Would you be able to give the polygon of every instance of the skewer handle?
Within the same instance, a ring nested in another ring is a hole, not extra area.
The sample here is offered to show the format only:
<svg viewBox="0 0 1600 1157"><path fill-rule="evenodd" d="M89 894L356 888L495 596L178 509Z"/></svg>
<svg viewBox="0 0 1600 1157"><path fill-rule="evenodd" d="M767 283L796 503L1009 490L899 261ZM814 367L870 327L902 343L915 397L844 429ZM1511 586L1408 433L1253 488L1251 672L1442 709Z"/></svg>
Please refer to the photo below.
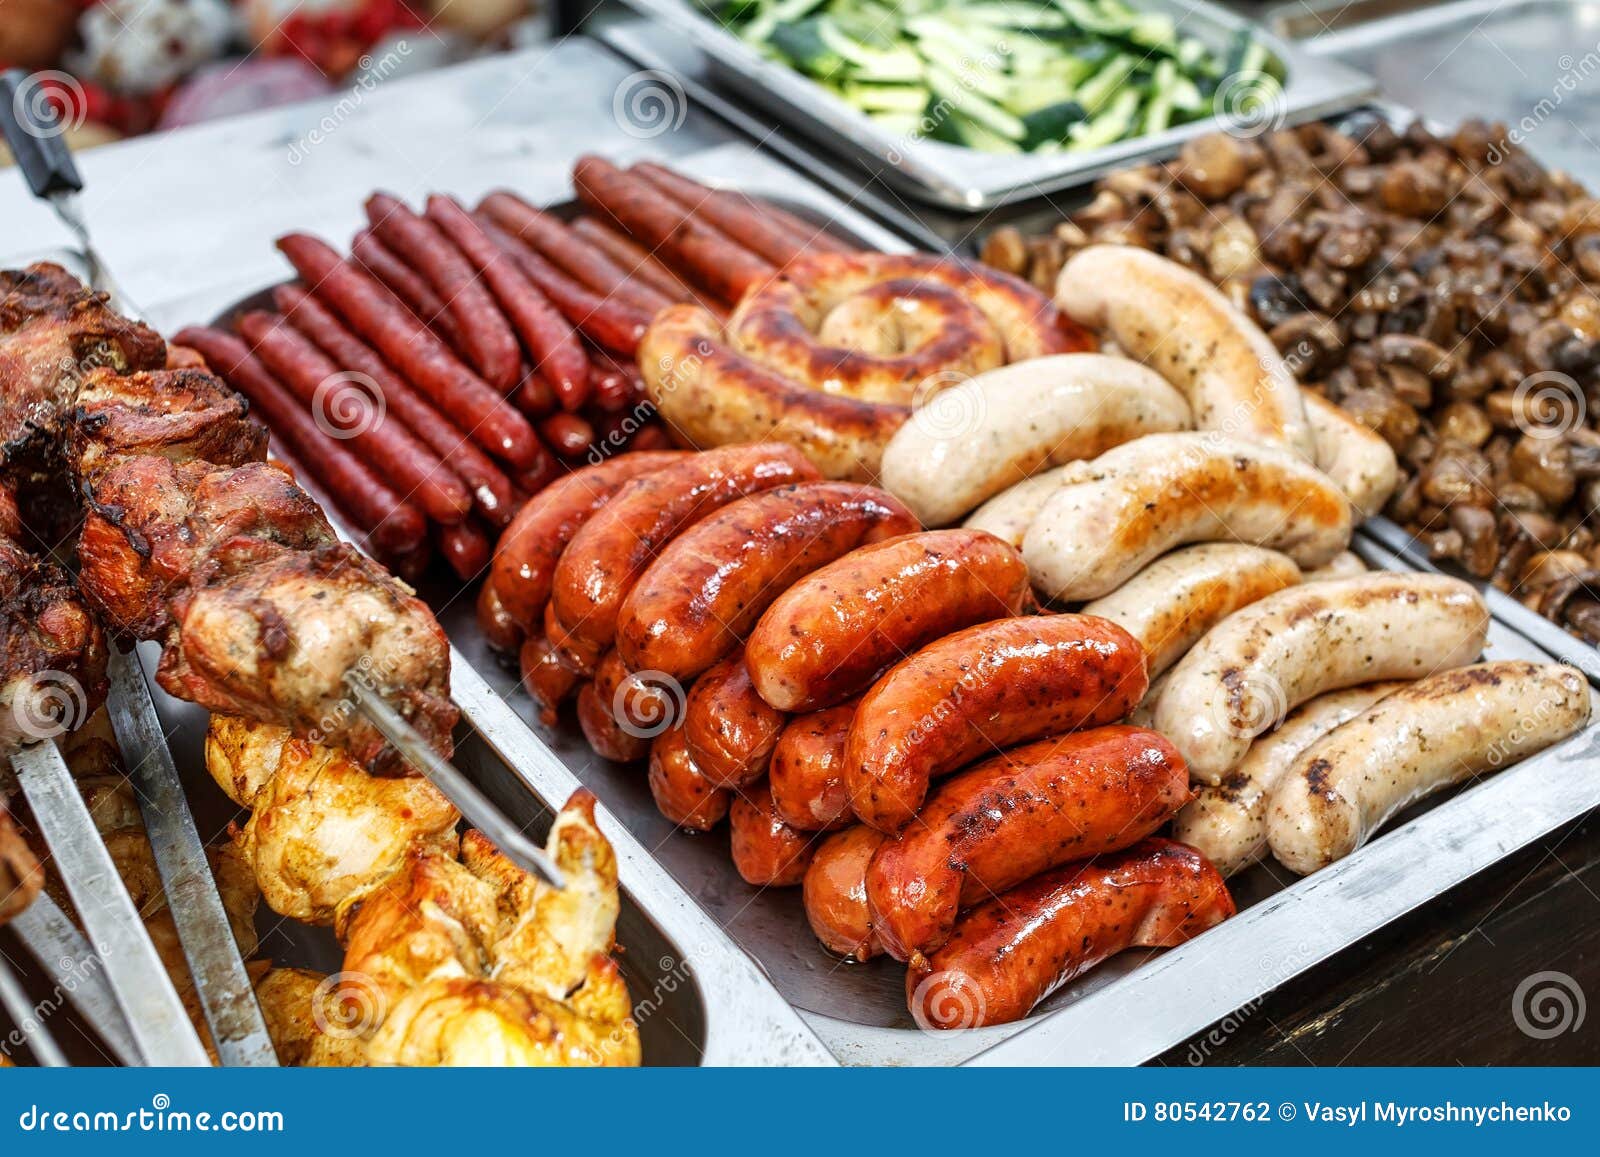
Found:
<svg viewBox="0 0 1600 1157"><path fill-rule="evenodd" d="M37 77L22 69L12 69L0 75L0 128L23 175L34 195L43 198L82 191L83 183L64 137L67 126L49 100Z"/></svg>

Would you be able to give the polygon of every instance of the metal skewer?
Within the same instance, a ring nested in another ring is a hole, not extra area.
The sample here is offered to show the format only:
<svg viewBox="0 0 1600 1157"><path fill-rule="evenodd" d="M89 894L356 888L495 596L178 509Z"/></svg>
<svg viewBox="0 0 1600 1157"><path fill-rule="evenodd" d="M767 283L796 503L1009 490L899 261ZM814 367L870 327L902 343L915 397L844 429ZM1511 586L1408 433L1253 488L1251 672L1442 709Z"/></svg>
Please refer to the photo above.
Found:
<svg viewBox="0 0 1600 1157"><path fill-rule="evenodd" d="M514 863L558 888L565 888L565 877L546 853L540 848L454 766L440 756L363 678L360 672L351 670L343 678L357 708L402 756L429 779L452 802L465 818L493 841Z"/></svg>
<svg viewBox="0 0 1600 1157"><path fill-rule="evenodd" d="M19 981L5 960L0 958L0 1002L20 1032L24 1034L30 1050L41 1065L47 1067L68 1067L68 1062L53 1037L37 1015L37 1010L29 1001Z"/></svg>
<svg viewBox="0 0 1600 1157"><path fill-rule="evenodd" d="M135 651L112 651L108 666L110 715L135 791L167 900L219 1058L227 1066L276 1066L276 1053L239 950L154 705L144 671Z"/></svg>
<svg viewBox="0 0 1600 1157"><path fill-rule="evenodd" d="M40 893L26 910L14 917L9 926L52 979L55 989L64 994L122 1064L137 1067L146 1063L130 1032L115 994L104 977L104 966L84 937L47 893Z"/></svg>
<svg viewBox="0 0 1600 1157"><path fill-rule="evenodd" d="M57 863L59 874L100 957L138 1046L149 1064L172 1066L207 1066L211 1063L82 799L70 771L54 742L42 741L20 750L10 759L35 820Z"/></svg>

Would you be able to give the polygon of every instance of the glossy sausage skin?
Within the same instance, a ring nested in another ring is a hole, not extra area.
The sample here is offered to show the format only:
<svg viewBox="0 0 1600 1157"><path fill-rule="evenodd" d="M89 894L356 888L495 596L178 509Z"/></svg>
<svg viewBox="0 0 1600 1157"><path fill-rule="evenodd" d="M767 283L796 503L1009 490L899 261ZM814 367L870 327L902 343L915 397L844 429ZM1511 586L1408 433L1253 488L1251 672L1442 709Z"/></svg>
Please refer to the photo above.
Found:
<svg viewBox="0 0 1600 1157"><path fill-rule="evenodd" d="M751 885L782 887L800 885L820 843L812 833L801 832L786 825L776 816L766 781L763 780L736 793L730 809L732 860L742 879Z"/></svg>
<svg viewBox="0 0 1600 1157"><path fill-rule="evenodd" d="M555 726L560 705L572 695L583 676L562 661L556 650L541 632L527 637L519 649L519 665L522 682L538 705L540 720L547 726Z"/></svg>
<svg viewBox="0 0 1600 1157"><path fill-rule="evenodd" d="M767 606L801 577L865 544L919 529L915 517L898 500L880 489L852 483L820 482L780 488L736 501L691 527L662 550L634 587L619 612L616 644L629 666L636 670L658 670L679 679L690 679L740 644Z"/></svg>
<svg viewBox="0 0 1600 1157"><path fill-rule="evenodd" d="M820 942L831 952L863 962L882 952L882 944L874 933L865 888L865 877L868 866L886 836L866 825L856 825L828 837L820 846L803 880L803 901L810 926Z"/></svg>
<svg viewBox="0 0 1600 1157"><path fill-rule="evenodd" d="M719 786L738 787L750 783L764 774L787 719L785 715L768 706L755 691L742 656L737 653L720 661L697 680L687 694L684 723L685 738L691 756L710 782Z"/></svg>
<svg viewBox="0 0 1600 1157"><path fill-rule="evenodd" d="M1152 838L1119 853L1047 872L963 915L948 943L919 967L908 970L906 988L909 1008L920 1027L940 1029L966 1028L1017 1021L1057 988L1127 948L1177 946L1234 914L1235 906L1220 875L1200 854L1180 843Z"/></svg>
<svg viewBox="0 0 1600 1157"><path fill-rule="evenodd" d="M844 747L857 704L853 702L795 717L784 729L773 752L768 770L776 811L785 822L801 830L829 830L854 823L844 773Z"/></svg>
<svg viewBox="0 0 1600 1157"><path fill-rule="evenodd" d="M964 627L1017 614L1032 602L1026 566L1017 550L983 531L953 529L915 534L861 548L801 580L776 599L751 632L745 651L757 689L769 703L784 710L803 711L829 706L860 692L885 668L923 646Z"/></svg>
<svg viewBox="0 0 1600 1157"><path fill-rule="evenodd" d="M1106 620L1080 615L1027 616L968 628L920 650L891 669L861 700L846 746L846 771L853 809L860 820L891 834L903 828L921 807L931 781L991 751L1073 729L1103 725L1122 718L1142 697L1148 685L1142 648L1124 629Z"/></svg>
<svg viewBox="0 0 1600 1157"><path fill-rule="evenodd" d="M514 633L501 618L528 634L539 632L558 560L579 529L629 481L687 457L681 452L662 451L624 454L577 471L549 485L525 503L500 538L479 603L479 621L492 643L506 649L515 645Z"/></svg>
<svg viewBox="0 0 1600 1157"><path fill-rule="evenodd" d="M1175 814L1190 798L1187 767L1174 746L1156 732L1116 725L1056 737L1011 750L949 780L935 790L912 825L882 846L869 869L866 888L876 930L886 950L900 961L931 954L950 937L960 911L1064 863L1123 849L1148 836Z"/></svg>
<svg viewBox="0 0 1600 1157"><path fill-rule="evenodd" d="M623 683L630 673L614 650L606 653L597 666L593 680L582 687L578 695L578 719L586 738L597 753L607 759L619 762L633 762L644 758L650 749L649 726L642 727L623 716L625 691Z"/></svg>
<svg viewBox="0 0 1600 1157"><path fill-rule="evenodd" d="M679 827L695 831L710 831L728 814L732 795L730 791L711 784L690 757L684 738L684 729L679 725L662 732L652 741L649 760L648 781L652 796L661 814Z"/></svg>
<svg viewBox="0 0 1600 1157"><path fill-rule="evenodd" d="M636 582L664 546L700 520L739 498L793 483L815 480L816 470L797 450L775 442L705 451L632 480L578 530L555 567L551 598L557 622L566 632L599 648L612 645L620 608Z"/></svg>

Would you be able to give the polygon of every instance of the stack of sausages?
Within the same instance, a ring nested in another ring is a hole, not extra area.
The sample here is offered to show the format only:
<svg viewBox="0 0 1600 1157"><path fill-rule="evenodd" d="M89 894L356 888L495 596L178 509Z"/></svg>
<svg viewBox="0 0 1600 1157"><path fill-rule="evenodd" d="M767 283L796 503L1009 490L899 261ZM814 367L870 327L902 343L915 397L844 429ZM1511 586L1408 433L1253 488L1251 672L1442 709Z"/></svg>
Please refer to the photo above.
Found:
<svg viewBox="0 0 1600 1157"><path fill-rule="evenodd" d="M353 238L349 259L309 234L290 234L277 243L301 279L273 290L277 313L249 312L235 319L235 335L195 327L181 336L256 406L278 437L277 451L317 480L378 556L411 577L440 554L464 580L483 573L497 536L524 500L576 466L625 449L650 450L667 444L633 358L653 315L672 304L691 303L723 313L743 289L812 245L834 251L839 244L773 206L706 188L661 166L642 163L625 172L592 157L580 163L574 180L590 214L567 223L508 192L491 192L472 212L447 196L431 195L421 213L385 193L367 201L368 225Z"/></svg>
<svg viewBox="0 0 1600 1157"><path fill-rule="evenodd" d="M697 453L632 453L575 473L528 503L503 538L480 601L480 623L498 648L519 650L526 683L550 719L568 698L593 749L614 761L649 760L649 785L662 813L685 829L706 831L729 818L733 862L754 886L804 886L814 928L829 949L863 958L883 950L908 963L907 1001L919 1022L946 1029L1016 1019L1065 981L1127 946L1176 944L1233 912L1222 877L1191 849L1150 836L1189 800L1188 771L1173 745L1149 729L1113 725L1137 705L1149 685L1142 646L1114 622L1084 615L1034 615L1026 565L1013 547L982 531L924 531L903 503L871 485L821 480L815 466L787 444L759 443ZM1019 936L1029 948L993 965L996 944Z"/></svg>

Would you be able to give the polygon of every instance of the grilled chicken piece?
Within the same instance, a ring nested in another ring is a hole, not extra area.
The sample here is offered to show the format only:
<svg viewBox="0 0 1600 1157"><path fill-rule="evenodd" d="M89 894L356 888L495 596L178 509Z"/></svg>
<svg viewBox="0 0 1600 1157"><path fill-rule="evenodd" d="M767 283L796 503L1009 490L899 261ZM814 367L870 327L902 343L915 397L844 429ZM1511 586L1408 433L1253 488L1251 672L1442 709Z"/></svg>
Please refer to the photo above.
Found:
<svg viewBox="0 0 1600 1157"><path fill-rule="evenodd" d="M388 778L371 776L342 752L295 738L286 729L229 716L213 715L207 737L206 760L209 771L230 798L253 813L247 823L235 832L235 841L269 906L280 914L314 924L332 924L340 910L392 875L413 846L436 848L452 859L456 853L458 812L430 782L420 777Z"/></svg>
<svg viewBox="0 0 1600 1157"><path fill-rule="evenodd" d="M437 749L448 752L458 712L449 697L449 645L443 631L425 605L380 566L345 543L332 543L306 552L271 547L249 540L225 543L211 554L221 578L190 586L171 600L173 622L157 677L168 692L213 710L277 723L320 743L339 746L361 765L381 773L404 773L406 766L365 718L356 713L341 676L356 670Z"/></svg>
<svg viewBox="0 0 1600 1157"><path fill-rule="evenodd" d="M75 395L68 438L68 453L82 479L93 475L106 460L115 461L124 456L152 454L178 461L205 461L219 467L266 461L268 430L247 418L248 403L218 378L204 370L184 369L122 374L101 367L86 376Z"/></svg>
<svg viewBox="0 0 1600 1157"><path fill-rule="evenodd" d="M415 849L398 875L348 912L343 930L347 947L342 983L330 1000L339 1029L325 1031L312 1048L313 1063L597 1065L637 1065L641 1052L626 987L611 952L619 900L615 854L594 823L594 796L580 789L556 818L548 848L569 880L566 892L558 893L517 868L477 831L465 834L459 864L432 849Z"/></svg>
<svg viewBox="0 0 1600 1157"><path fill-rule="evenodd" d="M66 573L58 566L35 557L8 538L0 537L0 767L9 778L9 756L24 745L61 734L81 724L104 697L106 652L103 632L84 604Z"/></svg>
<svg viewBox="0 0 1600 1157"><path fill-rule="evenodd" d="M255 993L281 1066L297 1066L306 1063L318 1029L318 1006L326 979L321 973L299 968L273 968L255 983Z"/></svg>
<svg viewBox="0 0 1600 1157"><path fill-rule="evenodd" d="M37 895L44 881L44 873L36 856L16 828L3 802L0 802L0 925L4 924L28 907Z"/></svg>
<svg viewBox="0 0 1600 1157"><path fill-rule="evenodd" d="M206 461L175 462L155 455L120 459L96 475L78 546L82 585L88 598L120 629L141 638L160 638L171 624L170 602L188 588L226 577L224 567L250 567L259 555L282 553L278 548L309 549L338 541L317 503L277 464L261 462L233 468L217 467Z"/></svg>

